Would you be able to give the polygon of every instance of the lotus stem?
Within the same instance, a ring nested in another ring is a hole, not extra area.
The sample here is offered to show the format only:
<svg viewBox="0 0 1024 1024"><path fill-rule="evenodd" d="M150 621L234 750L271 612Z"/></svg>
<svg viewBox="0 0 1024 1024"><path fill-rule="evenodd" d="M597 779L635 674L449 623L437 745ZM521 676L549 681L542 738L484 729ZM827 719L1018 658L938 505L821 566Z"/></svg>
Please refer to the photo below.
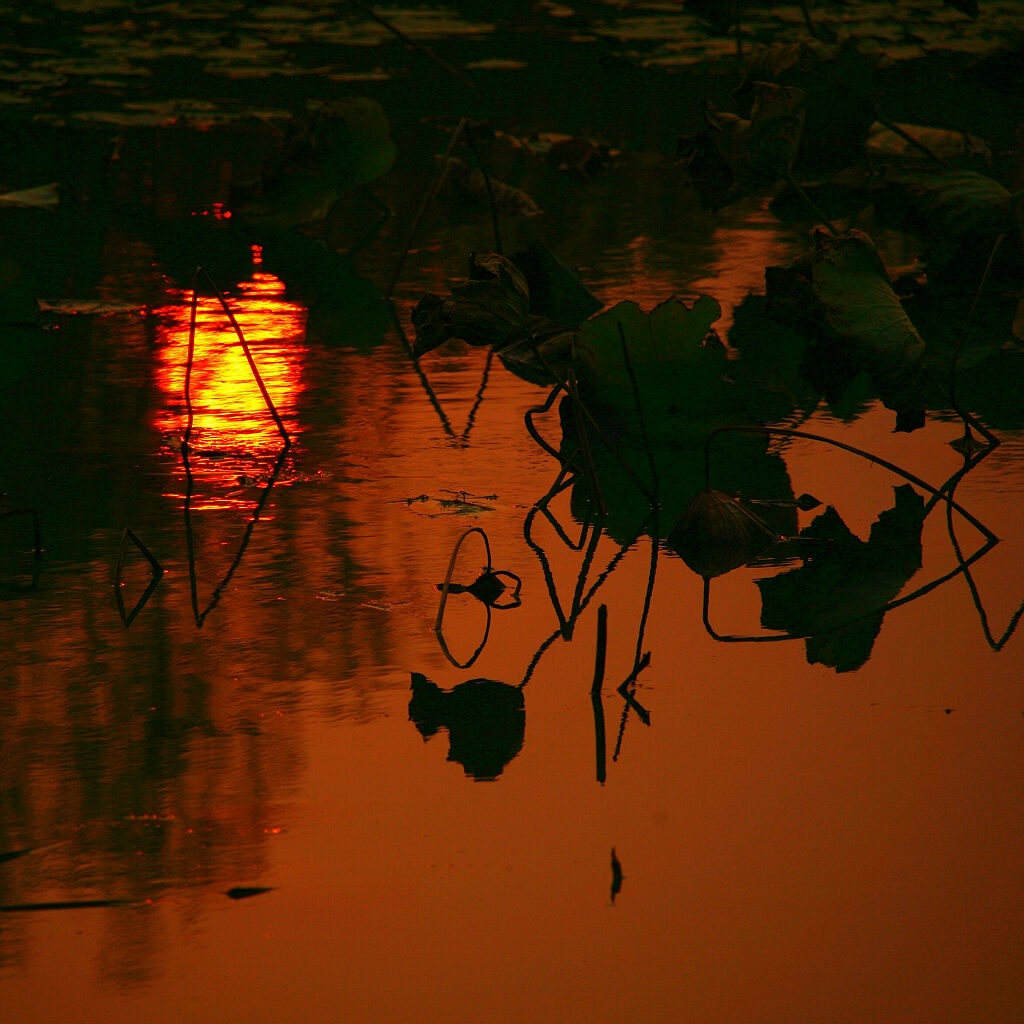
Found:
<svg viewBox="0 0 1024 1024"><path fill-rule="evenodd" d="M442 59L431 49L416 41L388 20L375 12L370 7L355 0L348 0L351 6L355 8L372 20L379 24L398 38L406 45L422 54L439 67L462 82L467 88L475 90L477 85L462 72Z"/></svg>
<svg viewBox="0 0 1024 1024"><path fill-rule="evenodd" d="M422 198L405 241L402 253L385 293L385 300L390 300L401 276L405 261L412 247L422 219L429 204L435 196L445 177L451 156L467 128L469 119L463 117L459 120L434 176Z"/></svg>
<svg viewBox="0 0 1024 1024"><path fill-rule="evenodd" d="M876 109L875 114L876 120L888 129L918 149L941 166L947 169L951 166L947 161L935 153L924 143L903 129L897 124L882 116Z"/></svg>

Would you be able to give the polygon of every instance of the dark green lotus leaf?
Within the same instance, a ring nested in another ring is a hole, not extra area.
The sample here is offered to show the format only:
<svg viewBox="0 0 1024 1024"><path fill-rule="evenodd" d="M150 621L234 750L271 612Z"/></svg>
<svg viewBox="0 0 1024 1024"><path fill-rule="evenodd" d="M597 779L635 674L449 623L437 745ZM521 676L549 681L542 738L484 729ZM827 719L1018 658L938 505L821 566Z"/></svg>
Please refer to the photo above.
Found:
<svg viewBox="0 0 1024 1024"><path fill-rule="evenodd" d="M397 149L391 137L389 120L378 102L367 97L350 97L324 103L314 109L314 117L310 130L310 147L321 155L327 176L333 178L343 189L370 183L388 172L394 164Z"/></svg>
<svg viewBox="0 0 1024 1024"><path fill-rule="evenodd" d="M807 662L824 664L841 672L857 670L868 660L885 614L878 610L894 599L921 566L921 530L924 517L924 502L909 484L894 488L894 507L881 513L873 525L867 542L860 541L846 526L831 505L800 534L810 547L801 567L758 581L762 602L762 627L806 636Z"/></svg>
<svg viewBox="0 0 1024 1024"><path fill-rule="evenodd" d="M629 368L635 378L646 429L652 441L668 440L678 444L700 444L713 427L748 422L739 391L728 377L728 360L725 348L709 328L720 315L719 303L709 296L700 296L692 307L673 297L647 313L634 302L624 301L582 324L577 335L576 364L582 398L609 419L615 430L640 438L642 432Z"/></svg>
<svg viewBox="0 0 1024 1024"><path fill-rule="evenodd" d="M921 362L926 345L897 298L874 244L866 234L855 230L836 236L817 231L811 250L785 268L768 268L766 275L768 294L767 312L809 336L812 344L802 372L832 400L837 400L861 370L867 373L887 407L897 412L897 430L912 430L924 424L924 382ZM816 378L826 370L833 378L827 382Z"/></svg>
<svg viewBox="0 0 1024 1024"><path fill-rule="evenodd" d="M526 279L529 291L531 314L547 318L557 324L575 326L601 309L603 304L586 288L576 271L565 264L545 246L538 242L533 242L525 249L513 255L511 259Z"/></svg>
<svg viewBox="0 0 1024 1024"><path fill-rule="evenodd" d="M514 263L497 253L481 252L471 254L469 278L463 285L456 286L447 299L431 293L423 297L413 310L412 320L416 335L413 351L416 358L454 337L473 345L500 348L526 336L530 319L530 292L526 279Z"/></svg>

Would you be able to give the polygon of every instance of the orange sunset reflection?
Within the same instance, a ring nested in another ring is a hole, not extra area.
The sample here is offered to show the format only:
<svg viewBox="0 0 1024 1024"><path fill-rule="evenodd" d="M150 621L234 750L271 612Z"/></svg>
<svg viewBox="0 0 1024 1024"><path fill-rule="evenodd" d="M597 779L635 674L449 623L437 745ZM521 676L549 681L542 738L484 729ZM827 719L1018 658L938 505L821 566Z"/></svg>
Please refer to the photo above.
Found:
<svg viewBox="0 0 1024 1024"><path fill-rule="evenodd" d="M190 393L193 412L193 446L199 451L215 451L220 457L271 458L281 449L281 436L257 384L237 335L217 297L200 296L197 304L194 359L190 379ZM303 387L305 307L284 299L285 284L273 275L256 272L250 281L239 283L240 294L227 300L254 358L269 395L287 426ZM192 294L186 291L179 301L156 311L159 318L156 381L166 400L156 419L156 427L164 434L183 436L188 419L184 393L190 327Z"/></svg>

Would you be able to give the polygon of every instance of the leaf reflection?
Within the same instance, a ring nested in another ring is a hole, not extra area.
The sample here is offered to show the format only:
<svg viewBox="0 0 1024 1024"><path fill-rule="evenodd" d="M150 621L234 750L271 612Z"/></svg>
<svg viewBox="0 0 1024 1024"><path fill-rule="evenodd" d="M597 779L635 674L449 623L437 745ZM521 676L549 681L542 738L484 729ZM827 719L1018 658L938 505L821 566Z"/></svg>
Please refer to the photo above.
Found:
<svg viewBox="0 0 1024 1024"><path fill-rule="evenodd" d="M412 673L409 717L426 741L441 728L447 729L449 740L448 760L460 763L468 776L478 781L495 780L522 748L525 732L525 704L522 688L486 678L473 679L459 684L447 692L419 673Z"/></svg>
<svg viewBox="0 0 1024 1024"><path fill-rule="evenodd" d="M761 626L806 636L807 659L810 664L822 663L840 672L858 670L868 659L885 615L875 610L897 595L905 584L921 567L921 531L924 518L924 500L907 484L896 487L894 507L878 516L866 544L853 535L831 505L799 534L810 548L799 568L757 581L762 600Z"/></svg>
<svg viewBox="0 0 1024 1024"><path fill-rule="evenodd" d="M887 469L933 495L927 505L908 483L895 488L895 506L878 517L866 544L855 538L831 506L800 533L800 539L815 546L805 555L803 567L757 582L762 594L762 626L786 631L776 635L735 636L716 633L710 622L710 577L705 577L702 615L705 629L715 640L731 642L767 642L805 638L809 663L821 662L840 671L856 670L867 661L886 612L923 596L966 570L999 542L992 532L953 499L954 481L937 488L901 467L842 442L803 431L774 428L735 427L733 431L806 438L842 449ZM901 598L896 596L921 565L921 528L937 501L945 501L948 517L955 510L985 537L983 545L965 561L954 541L959 566ZM710 454L715 435L727 431L714 431L707 441L710 476ZM956 482L976 461L952 478Z"/></svg>

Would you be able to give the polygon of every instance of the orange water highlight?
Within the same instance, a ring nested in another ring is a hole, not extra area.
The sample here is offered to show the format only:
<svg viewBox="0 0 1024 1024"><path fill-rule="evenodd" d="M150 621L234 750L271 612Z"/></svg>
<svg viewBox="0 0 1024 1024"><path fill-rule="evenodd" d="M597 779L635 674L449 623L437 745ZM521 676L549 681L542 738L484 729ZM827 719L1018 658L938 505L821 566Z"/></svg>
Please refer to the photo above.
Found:
<svg viewBox="0 0 1024 1024"><path fill-rule="evenodd" d="M197 450L215 450L225 455L272 457L281 449L281 436L255 380L237 336L218 298L200 296L197 303L194 356L190 382L190 395L194 414L193 445ZM303 388L303 370L307 349L304 344L306 308L283 298L285 284L273 275L256 272L250 281L238 284L242 295L226 299L250 348L271 399L286 422L294 417L294 408ZM187 418L184 390L191 312L191 292L182 293L182 301L155 311L159 319L156 379L167 403L157 416L155 426L165 434L184 435Z"/></svg>

